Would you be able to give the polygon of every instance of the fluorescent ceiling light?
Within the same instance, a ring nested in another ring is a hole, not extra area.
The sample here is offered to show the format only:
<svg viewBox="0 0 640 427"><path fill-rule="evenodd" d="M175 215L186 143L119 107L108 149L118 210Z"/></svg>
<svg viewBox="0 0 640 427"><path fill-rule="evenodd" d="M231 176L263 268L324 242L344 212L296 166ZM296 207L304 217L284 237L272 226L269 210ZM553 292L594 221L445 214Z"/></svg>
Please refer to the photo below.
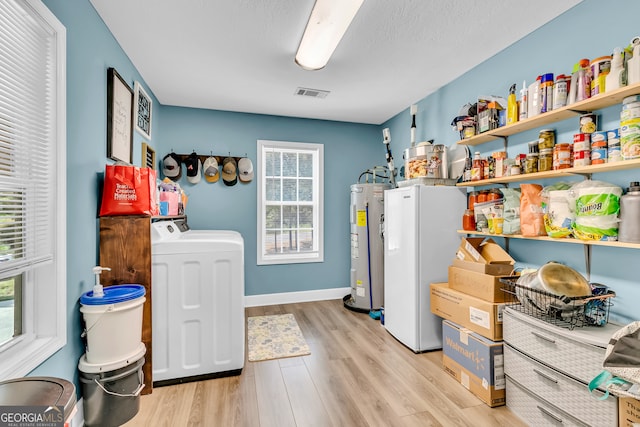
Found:
<svg viewBox="0 0 640 427"><path fill-rule="evenodd" d="M304 69L309 70L318 70L325 66L362 4L364 0L316 0L295 58L296 63Z"/></svg>

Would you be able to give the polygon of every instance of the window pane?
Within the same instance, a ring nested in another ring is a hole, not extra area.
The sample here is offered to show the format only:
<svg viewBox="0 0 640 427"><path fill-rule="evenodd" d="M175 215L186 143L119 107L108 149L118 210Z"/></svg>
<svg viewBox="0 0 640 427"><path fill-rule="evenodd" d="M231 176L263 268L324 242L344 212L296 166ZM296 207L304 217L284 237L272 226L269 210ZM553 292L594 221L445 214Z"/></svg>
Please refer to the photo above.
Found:
<svg viewBox="0 0 640 427"><path fill-rule="evenodd" d="M283 167L282 176L297 177L297 153L283 153Z"/></svg>
<svg viewBox="0 0 640 427"><path fill-rule="evenodd" d="M266 161L265 176L280 176L280 154L281 153L277 152L270 151L266 153L265 159Z"/></svg>
<svg viewBox="0 0 640 427"><path fill-rule="evenodd" d="M313 181L309 179L301 179L299 182L299 201L306 201L310 202L313 201Z"/></svg>
<svg viewBox="0 0 640 427"><path fill-rule="evenodd" d="M297 179L283 179L283 189L282 187L283 196L282 201L297 201Z"/></svg>
<svg viewBox="0 0 640 427"><path fill-rule="evenodd" d="M313 206L300 206L299 211L299 228L313 228Z"/></svg>
<svg viewBox="0 0 640 427"><path fill-rule="evenodd" d="M0 191L0 263L4 261L9 261L13 259L24 257L25 253L24 238L25 231L24 226L24 215L22 215L22 211L25 204L23 193L12 191Z"/></svg>
<svg viewBox="0 0 640 427"><path fill-rule="evenodd" d="M281 253L288 253L297 252L298 246L297 237L298 233L297 230L285 230L282 234L282 248Z"/></svg>
<svg viewBox="0 0 640 427"><path fill-rule="evenodd" d="M268 230L281 228L281 207L279 206L268 205L266 208L265 226Z"/></svg>
<svg viewBox="0 0 640 427"><path fill-rule="evenodd" d="M302 177L313 177L313 155L309 154L301 153L299 156L299 169L300 167L299 176Z"/></svg>
<svg viewBox="0 0 640 427"><path fill-rule="evenodd" d="M300 252L308 252L313 251L313 230L299 230L299 240Z"/></svg>
<svg viewBox="0 0 640 427"><path fill-rule="evenodd" d="M22 297L21 276L15 276L8 279L0 281L0 346L13 338L22 334Z"/></svg>
<svg viewBox="0 0 640 427"><path fill-rule="evenodd" d="M281 183L280 179L266 178L266 201L281 201Z"/></svg>
<svg viewBox="0 0 640 427"><path fill-rule="evenodd" d="M267 231L265 240L264 249L266 254L274 254L279 253L281 245L279 237L280 235L280 231Z"/></svg>
<svg viewBox="0 0 640 427"><path fill-rule="evenodd" d="M298 206L283 206L283 228L298 228Z"/></svg>

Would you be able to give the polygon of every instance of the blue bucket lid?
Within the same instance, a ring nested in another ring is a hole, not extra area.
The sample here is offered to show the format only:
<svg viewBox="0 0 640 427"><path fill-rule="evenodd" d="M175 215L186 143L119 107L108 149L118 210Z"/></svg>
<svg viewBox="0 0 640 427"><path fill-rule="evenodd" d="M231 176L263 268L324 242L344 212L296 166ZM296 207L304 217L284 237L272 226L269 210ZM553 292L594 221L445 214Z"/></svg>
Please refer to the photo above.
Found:
<svg viewBox="0 0 640 427"><path fill-rule="evenodd" d="M93 290L83 294L80 299L80 303L84 305L100 305L113 304L128 301L139 298L145 295L146 292L144 286L136 284L124 284L122 285L116 285L103 287L103 291L104 295L101 297L97 297L93 295Z"/></svg>

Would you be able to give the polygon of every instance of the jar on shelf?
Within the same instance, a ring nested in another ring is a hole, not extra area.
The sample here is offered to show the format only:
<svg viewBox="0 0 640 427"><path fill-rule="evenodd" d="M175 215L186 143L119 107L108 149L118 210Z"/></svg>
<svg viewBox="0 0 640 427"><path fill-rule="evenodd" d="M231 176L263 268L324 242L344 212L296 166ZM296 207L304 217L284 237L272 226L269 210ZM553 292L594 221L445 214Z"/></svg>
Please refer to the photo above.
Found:
<svg viewBox="0 0 640 427"><path fill-rule="evenodd" d="M545 148L540 151L538 161L538 172L548 171L552 170L553 164L553 148Z"/></svg>
<svg viewBox="0 0 640 427"><path fill-rule="evenodd" d="M481 190L478 194L477 196L476 203L477 204L483 203L488 201L488 197L489 191L487 190Z"/></svg>
<svg viewBox="0 0 640 427"><path fill-rule="evenodd" d="M555 133L554 129L544 129L539 131L538 147L540 151L546 149L552 149L555 144Z"/></svg>
<svg viewBox="0 0 640 427"><path fill-rule="evenodd" d="M569 168L572 166L572 145L568 143L559 143L554 146L553 151L553 169L557 170Z"/></svg>
<svg viewBox="0 0 640 427"><path fill-rule="evenodd" d="M474 211L470 209L466 209L464 212L462 220L462 226L464 230L469 231L475 231L476 229L475 219L474 215Z"/></svg>
<svg viewBox="0 0 640 427"><path fill-rule="evenodd" d="M534 173L538 171L538 153L528 153L526 156L525 162L524 173L527 174Z"/></svg>
<svg viewBox="0 0 640 427"><path fill-rule="evenodd" d="M503 198L502 192L497 188L493 188L489 190L487 197L487 201L496 200Z"/></svg>
<svg viewBox="0 0 640 427"><path fill-rule="evenodd" d="M474 206L477 202L477 199L479 192L475 191L471 192L470 191L468 198L468 209L472 211L474 210Z"/></svg>

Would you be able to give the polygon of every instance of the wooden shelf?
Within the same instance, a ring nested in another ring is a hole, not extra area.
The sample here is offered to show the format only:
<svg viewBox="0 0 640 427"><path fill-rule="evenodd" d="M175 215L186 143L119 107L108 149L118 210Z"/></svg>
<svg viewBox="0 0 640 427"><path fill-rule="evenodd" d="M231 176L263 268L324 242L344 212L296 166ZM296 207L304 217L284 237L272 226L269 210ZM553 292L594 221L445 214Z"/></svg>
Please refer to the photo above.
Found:
<svg viewBox="0 0 640 427"><path fill-rule="evenodd" d="M460 145L474 146L505 137L561 121L578 116L584 113L602 109L622 103L623 99L629 96L640 94L640 83L597 95L576 103L522 120L515 123L482 133L469 138L458 141Z"/></svg>
<svg viewBox="0 0 640 427"><path fill-rule="evenodd" d="M585 241L573 238L555 238L544 236L531 237L519 235L513 235L495 234L482 232L463 230L456 230L460 234L494 237L500 237L510 239L521 239L528 240L547 241L551 242L597 246L617 247L622 248L640 249L640 243L630 243L614 241Z"/></svg>
<svg viewBox="0 0 640 427"><path fill-rule="evenodd" d="M517 182L564 177L579 175L590 175L596 173L611 172L631 169L640 168L640 159L633 159L616 162L577 167L569 168L565 169L516 175L477 181L468 181L455 184L460 187L472 187L489 185L494 184L504 184L512 182Z"/></svg>

